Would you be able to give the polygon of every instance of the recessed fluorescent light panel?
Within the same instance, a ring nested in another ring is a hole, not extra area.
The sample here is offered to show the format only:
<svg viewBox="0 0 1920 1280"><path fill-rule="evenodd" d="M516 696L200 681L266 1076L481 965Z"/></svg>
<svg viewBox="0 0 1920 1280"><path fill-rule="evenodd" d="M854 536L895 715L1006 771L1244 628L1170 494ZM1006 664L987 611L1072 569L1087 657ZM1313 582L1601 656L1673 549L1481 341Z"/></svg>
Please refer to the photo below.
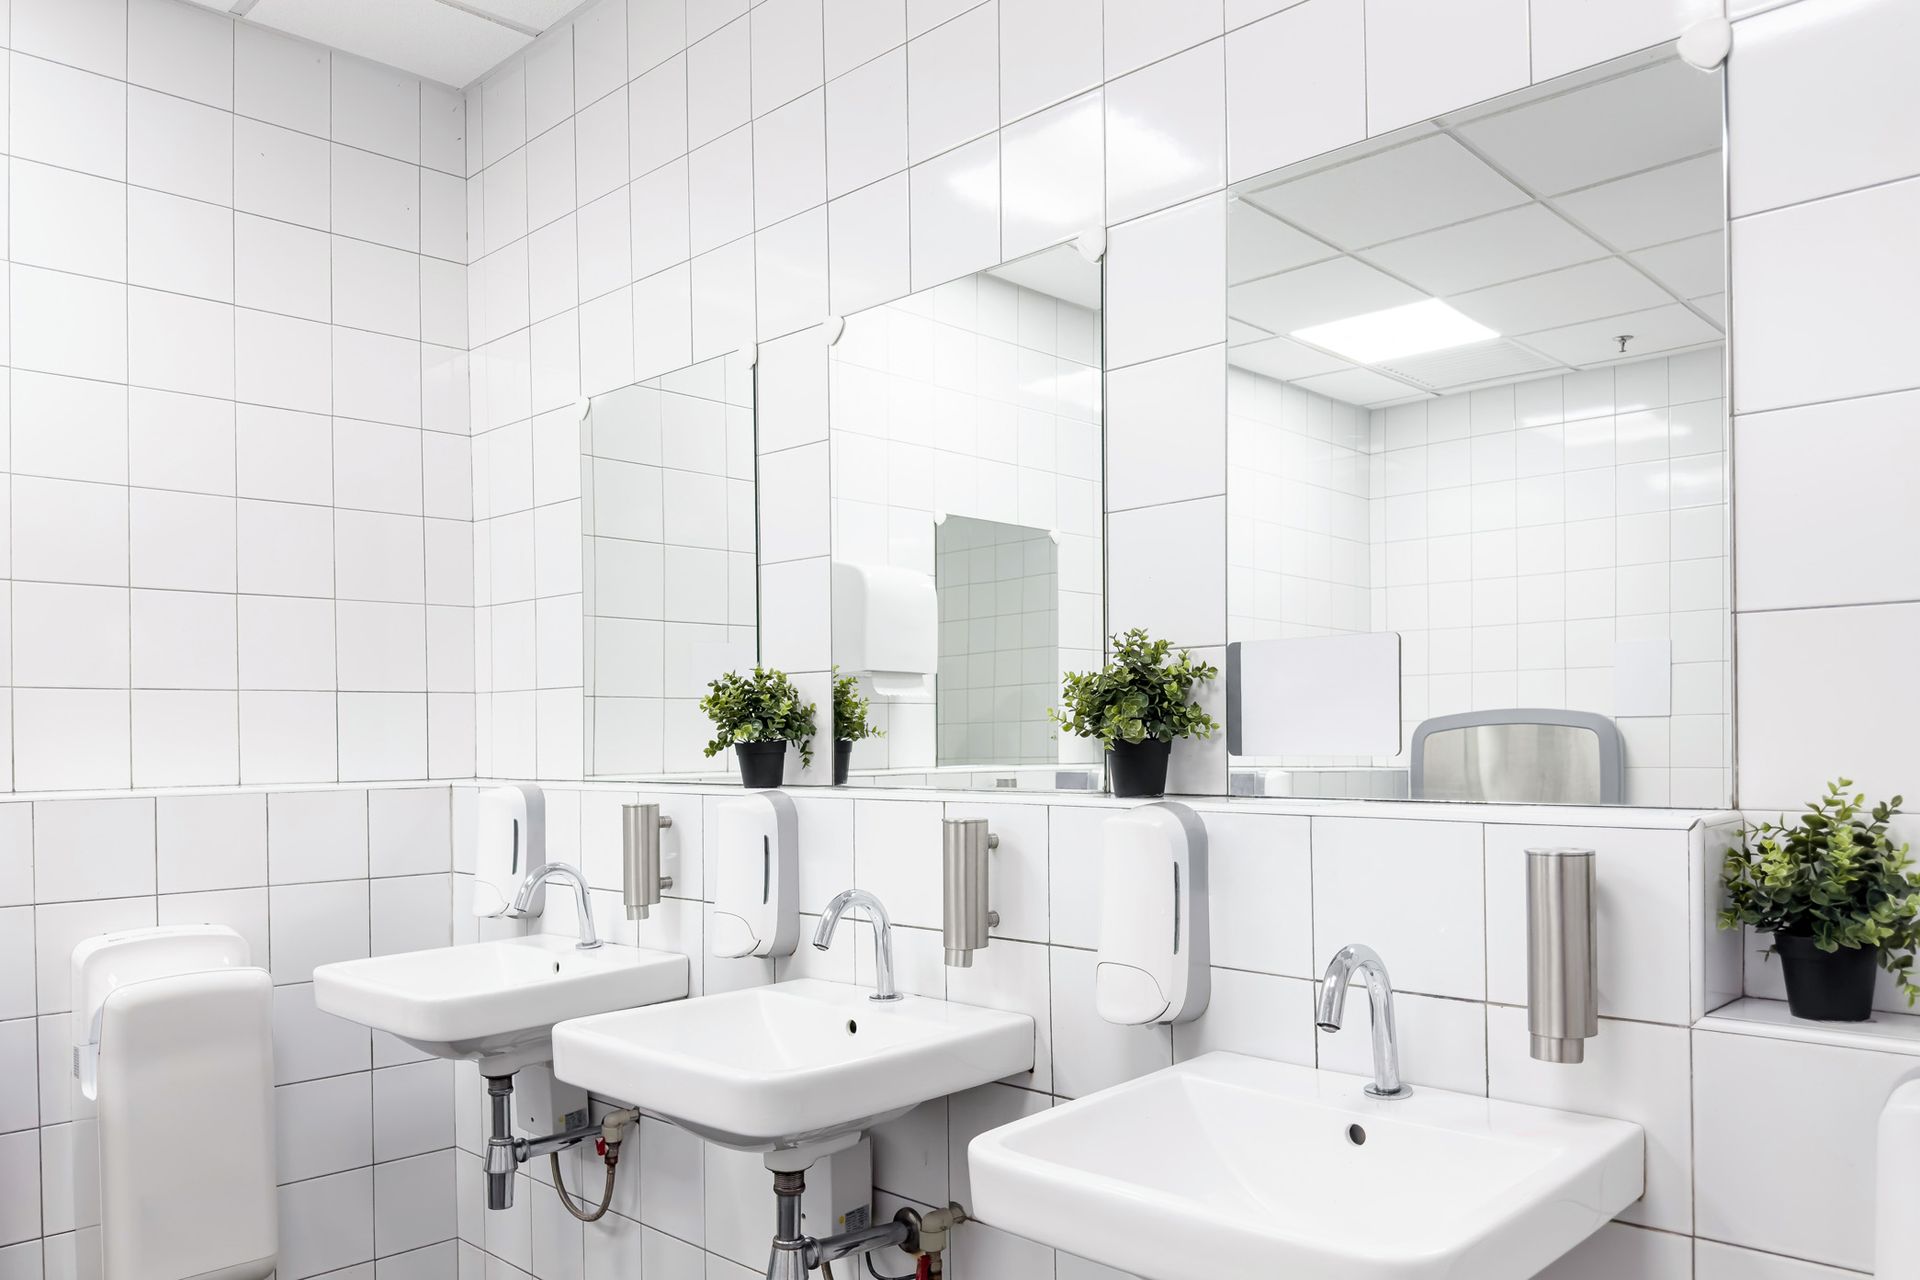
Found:
<svg viewBox="0 0 1920 1280"><path fill-rule="evenodd" d="M1493 330L1474 321L1438 299L1422 301L1296 330L1290 336L1355 362L1369 364L1475 343L1500 336Z"/></svg>

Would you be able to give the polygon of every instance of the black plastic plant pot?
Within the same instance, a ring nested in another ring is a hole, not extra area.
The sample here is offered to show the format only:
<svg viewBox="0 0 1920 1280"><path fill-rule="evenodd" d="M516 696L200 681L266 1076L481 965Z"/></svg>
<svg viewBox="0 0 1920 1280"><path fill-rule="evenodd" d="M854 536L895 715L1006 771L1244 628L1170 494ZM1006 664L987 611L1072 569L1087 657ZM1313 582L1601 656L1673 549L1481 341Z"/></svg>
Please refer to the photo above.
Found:
<svg viewBox="0 0 1920 1280"><path fill-rule="evenodd" d="M834 749L833 784L837 786L846 784L849 777L851 754L854 743L850 740L837 740Z"/></svg>
<svg viewBox="0 0 1920 1280"><path fill-rule="evenodd" d="M781 740L769 742L739 743L735 747L742 783L745 788L763 789L776 788L782 784L788 742Z"/></svg>
<svg viewBox="0 0 1920 1280"><path fill-rule="evenodd" d="M1156 797L1165 794L1171 743L1149 739L1137 744L1117 740L1108 751L1113 795L1120 798Z"/></svg>
<svg viewBox="0 0 1920 1280"><path fill-rule="evenodd" d="M1811 937L1778 934L1773 943L1782 962L1790 1012L1802 1019L1841 1022L1861 1022L1871 1019L1872 999L1876 983L1877 953L1869 948L1844 948L1832 953L1820 951Z"/></svg>

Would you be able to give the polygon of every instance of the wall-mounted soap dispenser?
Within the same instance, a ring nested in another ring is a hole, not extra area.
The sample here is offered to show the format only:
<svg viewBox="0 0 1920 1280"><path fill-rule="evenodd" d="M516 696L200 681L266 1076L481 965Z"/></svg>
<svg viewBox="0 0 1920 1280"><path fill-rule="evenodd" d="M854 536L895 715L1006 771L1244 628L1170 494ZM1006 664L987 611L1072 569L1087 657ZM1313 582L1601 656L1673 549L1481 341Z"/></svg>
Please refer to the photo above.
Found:
<svg viewBox="0 0 1920 1280"><path fill-rule="evenodd" d="M626 917L629 921L648 919L651 907L660 902L663 891L672 887L672 878L661 874L661 831L672 826L672 818L661 814L659 803L636 803L622 805L623 899Z"/></svg>
<svg viewBox="0 0 1920 1280"><path fill-rule="evenodd" d="M475 869L471 909L478 918L506 916L523 881L545 863L544 826L544 795L537 785L517 784L485 789L478 798ZM545 887L539 887L530 902L530 914L539 915L544 904Z"/></svg>
<svg viewBox="0 0 1920 1280"><path fill-rule="evenodd" d="M1534 848L1526 850L1528 921L1528 1004L1531 1057L1548 1063L1577 1064L1584 1061L1584 1042L1598 1034L1598 981L1594 850L1577 848Z"/></svg>
<svg viewBox="0 0 1920 1280"><path fill-rule="evenodd" d="M713 955L726 958L789 956L795 951L799 934L797 902L797 813L793 800L781 791L759 791L724 800L717 806L715 883L710 946Z"/></svg>
<svg viewBox="0 0 1920 1280"><path fill-rule="evenodd" d="M1210 961L1206 829L1192 809L1178 803L1160 802L1135 808L1105 821L1101 868L1099 948L1095 972L1095 1000L1100 1016L1110 1022L1127 1025L1189 1022L1205 1012L1210 996Z"/></svg>
<svg viewBox="0 0 1920 1280"><path fill-rule="evenodd" d="M989 945L990 929L999 925L999 914L989 909L990 852L999 847L999 838L990 832L986 818L943 819L943 939L946 965L963 969L972 966L973 952Z"/></svg>

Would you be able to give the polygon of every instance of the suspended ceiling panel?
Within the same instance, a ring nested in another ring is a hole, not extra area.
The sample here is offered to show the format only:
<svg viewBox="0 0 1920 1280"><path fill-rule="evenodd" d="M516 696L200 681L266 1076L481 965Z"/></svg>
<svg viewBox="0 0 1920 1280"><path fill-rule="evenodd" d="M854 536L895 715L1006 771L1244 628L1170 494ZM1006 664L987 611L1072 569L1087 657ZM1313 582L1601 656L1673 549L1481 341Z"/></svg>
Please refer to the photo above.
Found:
<svg viewBox="0 0 1920 1280"><path fill-rule="evenodd" d="M1724 209L1719 80L1671 59L1644 58L1552 88L1481 107L1241 184L1234 189L1230 219L1229 360L1233 365L1368 408L1716 343L1724 338ZM1433 298L1498 333L1485 342L1371 364L1359 363L1295 338L1303 328Z"/></svg>
<svg viewBox="0 0 1920 1280"><path fill-rule="evenodd" d="M543 29L574 6L561 0L493 0L457 6L436 0L259 0L248 10L240 0L247 20L410 72L452 87L464 87L529 43Z"/></svg>

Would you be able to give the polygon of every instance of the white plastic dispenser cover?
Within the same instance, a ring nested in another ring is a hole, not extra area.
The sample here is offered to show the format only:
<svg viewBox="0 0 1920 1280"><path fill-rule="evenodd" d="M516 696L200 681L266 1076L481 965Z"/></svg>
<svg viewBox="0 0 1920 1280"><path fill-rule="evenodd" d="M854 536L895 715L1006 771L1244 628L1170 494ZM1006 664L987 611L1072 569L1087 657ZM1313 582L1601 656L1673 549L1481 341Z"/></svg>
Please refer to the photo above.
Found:
<svg viewBox="0 0 1920 1280"><path fill-rule="evenodd" d="M540 788L526 783L491 788L481 793L478 800L476 863L472 894L472 910L476 917L498 917L506 912L525 877L544 864L544 796ZM544 886L537 892L532 913L538 914L545 893Z"/></svg>
<svg viewBox="0 0 1920 1280"><path fill-rule="evenodd" d="M718 805L716 876L711 949L715 956L730 958L787 956L794 953L798 939L797 882L797 812L791 798L778 791L765 791L729 798Z"/></svg>
<svg viewBox="0 0 1920 1280"><path fill-rule="evenodd" d="M938 670L938 597L932 575L894 566L837 561L833 562L833 638L838 664L844 671L861 673L874 696L884 699L926 694L926 678Z"/></svg>
<svg viewBox="0 0 1920 1280"><path fill-rule="evenodd" d="M213 925L127 931L87 940L74 950L75 1025L89 1031L86 1042L76 1035L75 1070L96 1101L96 1119L83 1125L97 1137L97 1152L75 1149L76 1221L98 1223L102 1280L258 1280L274 1270L277 1260L277 1207L272 1044L272 984L266 971L250 966L246 943L234 931Z"/></svg>
<svg viewBox="0 0 1920 1280"><path fill-rule="evenodd" d="M1206 832L1204 826L1188 806L1163 801L1138 807L1108 819L1103 825L1105 848L1101 863L1099 947L1095 973L1096 1009L1104 1020L1123 1025L1185 1022L1205 1012L1210 994Z"/></svg>

